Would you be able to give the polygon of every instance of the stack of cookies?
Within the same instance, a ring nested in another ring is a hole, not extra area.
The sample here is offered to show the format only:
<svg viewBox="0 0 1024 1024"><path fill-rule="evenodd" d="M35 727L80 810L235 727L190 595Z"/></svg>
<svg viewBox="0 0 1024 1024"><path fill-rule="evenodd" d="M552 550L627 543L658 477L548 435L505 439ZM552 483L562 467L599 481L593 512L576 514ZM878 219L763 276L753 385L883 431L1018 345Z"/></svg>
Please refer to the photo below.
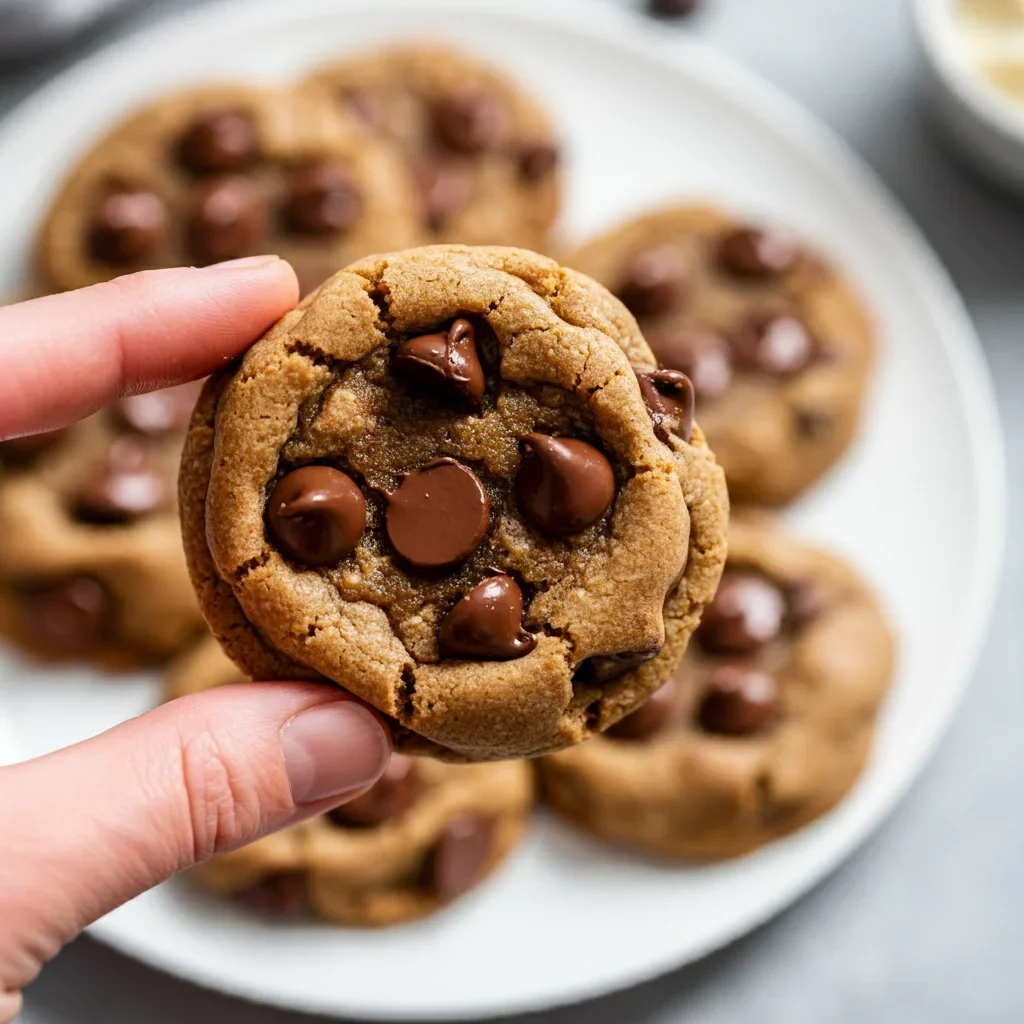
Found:
<svg viewBox="0 0 1024 1024"><path fill-rule="evenodd" d="M704 205L680 205L643 215L554 262L551 230L561 203L560 146L546 112L501 73L451 50L404 46L330 65L283 89L221 84L155 100L100 140L66 181L40 231L38 290L66 290L138 270L277 252L295 265L306 297L234 365L199 385L121 401L65 432L0 445L0 626L28 650L116 662L169 659L169 698L245 680L311 679L344 686L390 719L397 752L384 779L352 804L197 869L199 883L274 913L305 911L349 926L396 923L432 912L482 882L514 849L532 810L535 780L552 809L596 835L675 859L732 857L794 830L831 808L862 770L892 669L892 640L877 602L853 572L830 555L787 536L763 509L795 500L839 458L854 434L874 339L858 298L827 261L781 230L743 223Z"/></svg>

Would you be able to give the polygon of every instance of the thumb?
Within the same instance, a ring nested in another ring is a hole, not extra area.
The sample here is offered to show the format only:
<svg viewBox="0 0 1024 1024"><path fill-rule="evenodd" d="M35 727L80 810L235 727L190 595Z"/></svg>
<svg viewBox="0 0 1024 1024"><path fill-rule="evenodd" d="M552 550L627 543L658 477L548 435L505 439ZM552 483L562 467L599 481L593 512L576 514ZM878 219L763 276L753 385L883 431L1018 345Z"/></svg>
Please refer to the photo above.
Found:
<svg viewBox="0 0 1024 1024"><path fill-rule="evenodd" d="M334 688L313 684L258 683L223 687L174 701L78 745L0 771L0 1021L4 1020L3 1007L58 949L97 917L182 869L358 795L375 782L388 762L389 735L374 712Z"/></svg>

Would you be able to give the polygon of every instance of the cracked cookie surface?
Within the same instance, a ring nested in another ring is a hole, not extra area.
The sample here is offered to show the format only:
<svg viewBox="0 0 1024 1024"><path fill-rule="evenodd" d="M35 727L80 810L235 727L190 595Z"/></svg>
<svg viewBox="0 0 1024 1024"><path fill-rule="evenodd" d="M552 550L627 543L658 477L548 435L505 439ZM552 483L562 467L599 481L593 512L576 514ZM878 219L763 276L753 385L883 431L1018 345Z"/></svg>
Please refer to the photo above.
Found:
<svg viewBox="0 0 1024 1024"><path fill-rule="evenodd" d="M727 502L720 474L699 433L678 410L652 419L636 376L653 369L653 360L629 313L602 288L542 257L519 250L436 246L367 260L342 271L267 333L238 366L209 384L197 408L182 463L181 500L186 552L205 616L229 655L253 678L328 677L396 719L396 748L458 761L526 756L569 746L627 714L670 675L722 569Z"/></svg>
<svg viewBox="0 0 1024 1024"><path fill-rule="evenodd" d="M881 609L865 585L846 565L828 553L792 539L761 517L734 521L730 528L730 557L719 588L676 674L637 711L616 724L605 736L541 761L542 787L551 806L578 825L605 838L668 857L714 859L740 855L799 828L831 809L857 781L871 750L878 711L891 681L894 643Z"/></svg>
<svg viewBox="0 0 1024 1024"><path fill-rule="evenodd" d="M845 451L855 431L873 345L872 330L861 301L845 281L816 254L781 230L744 224L710 207L684 205L660 209L634 219L587 243L566 262L616 292L633 311L661 367L686 372L695 387L697 415L724 471L733 501L779 505L790 501L816 481Z"/></svg>

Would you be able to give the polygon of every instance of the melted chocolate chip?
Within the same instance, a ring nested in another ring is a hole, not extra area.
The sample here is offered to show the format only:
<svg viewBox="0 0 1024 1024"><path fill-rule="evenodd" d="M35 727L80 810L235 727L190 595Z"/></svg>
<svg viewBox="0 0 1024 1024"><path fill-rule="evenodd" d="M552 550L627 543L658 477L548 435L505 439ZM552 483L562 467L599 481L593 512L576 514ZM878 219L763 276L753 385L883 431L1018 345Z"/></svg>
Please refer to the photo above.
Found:
<svg viewBox="0 0 1024 1024"><path fill-rule="evenodd" d="M60 441L66 432L64 428L10 439L0 442L0 461L19 466L28 465Z"/></svg>
<svg viewBox="0 0 1024 1024"><path fill-rule="evenodd" d="M375 827L401 817L415 802L422 791L422 779L416 768L415 759L399 754L393 754L382 776L368 791L330 812L328 816L334 823L344 827Z"/></svg>
<svg viewBox="0 0 1024 1024"><path fill-rule="evenodd" d="M443 830L432 851L429 864L429 882L435 892L447 900L463 894L481 880L490 860L493 846L494 826L492 822L472 813L464 812L451 819Z"/></svg>
<svg viewBox="0 0 1024 1024"><path fill-rule="evenodd" d="M711 653L733 655L749 654L775 639L781 631L786 613L786 602L782 590L762 574L745 570L727 569L723 575L715 598L705 610L697 635L703 647Z"/></svg>
<svg viewBox="0 0 1024 1024"><path fill-rule="evenodd" d="M804 579L791 584L786 589L787 612L786 625L793 630L803 629L821 614L827 606L828 599L823 586L814 580Z"/></svg>
<svg viewBox="0 0 1024 1024"><path fill-rule="evenodd" d="M656 691L636 710L606 730L605 735L622 740L636 740L645 739L661 731L671 723L678 704L678 692L675 682L671 679Z"/></svg>
<svg viewBox="0 0 1024 1024"><path fill-rule="evenodd" d="M47 583L29 586L22 589L19 594L23 619L26 627L39 641L60 650L72 650L81 649L101 639L106 630L111 610L111 603L108 593L101 583L92 576L76 575Z"/></svg>
<svg viewBox="0 0 1024 1024"><path fill-rule="evenodd" d="M787 314L761 314L750 317L735 333L732 340L733 348L738 360L750 368L774 376L787 376L803 370L811 361L814 355L814 343L811 335L805 324L798 317Z"/></svg>
<svg viewBox="0 0 1024 1024"><path fill-rule="evenodd" d="M442 657L481 660L512 660L526 655L536 647L536 638L522 628L523 597L519 587L510 576L499 574L484 580L458 601L442 622L438 637L439 649Z"/></svg>
<svg viewBox="0 0 1024 1024"><path fill-rule="evenodd" d="M673 244L668 243L637 251L624 266L617 293L624 304L637 316L652 316L665 312L680 300L685 290L689 275L686 258L681 250Z"/></svg>
<svg viewBox="0 0 1024 1024"><path fill-rule="evenodd" d="M121 189L110 193L100 200L91 217L88 228L87 245L89 255L94 259L109 266L124 267L142 263L153 254L164 238L168 220L166 207L162 199L152 191Z"/></svg>
<svg viewBox="0 0 1024 1024"><path fill-rule="evenodd" d="M201 188L194 196L187 226L190 253L198 262L206 264L228 260L252 254L264 238L267 226L267 213L265 199L257 185L242 177L227 177L216 180Z"/></svg>
<svg viewBox="0 0 1024 1024"><path fill-rule="evenodd" d="M474 325L466 318L457 318L446 331L414 337L402 343L394 352L391 363L393 371L407 378L416 386L429 393L435 392L473 408L479 408L487 385L477 349Z"/></svg>
<svg viewBox="0 0 1024 1024"><path fill-rule="evenodd" d="M751 667L739 664L719 666L709 674L697 710L697 717L702 729L712 733L734 736L751 735L765 725L775 714L778 701L778 687L772 676Z"/></svg>
<svg viewBox="0 0 1024 1024"><path fill-rule="evenodd" d="M466 208L472 198L474 189L474 177L471 167L464 162L441 159L426 159L415 167L414 181L420 200L423 220L431 231L440 232L450 220Z"/></svg>
<svg viewBox="0 0 1024 1024"><path fill-rule="evenodd" d="M828 435L835 421L833 414L825 410L813 409L797 409L795 413L796 430L802 439L811 442L819 442Z"/></svg>
<svg viewBox="0 0 1024 1024"><path fill-rule="evenodd" d="M187 428L195 402L201 389L201 382L192 382L178 386L118 399L112 406L120 423L126 428L147 436L160 436L183 431Z"/></svg>
<svg viewBox="0 0 1024 1024"><path fill-rule="evenodd" d="M335 565L354 551L366 527L366 504L360 489L346 473L330 467L314 465L302 467L287 474L276 484L267 503L267 523L274 540L287 556L304 565L320 567Z"/></svg>
<svg viewBox="0 0 1024 1024"><path fill-rule="evenodd" d="M252 909L280 917L292 917L301 914L307 907L306 879L304 873L282 871L268 875L236 894L237 901Z"/></svg>
<svg viewBox="0 0 1024 1024"><path fill-rule="evenodd" d="M667 443L670 434L674 433L688 443L691 438L694 414L694 388L690 380L682 371L663 369L652 372L637 372L637 378L641 392L658 437Z"/></svg>
<svg viewBox="0 0 1024 1024"><path fill-rule="evenodd" d="M547 177L553 172L559 161L559 148L552 142L543 140L535 142L524 144L519 150L516 156L518 171L521 179L530 184L535 184Z"/></svg>
<svg viewBox="0 0 1024 1024"><path fill-rule="evenodd" d="M648 337L649 344L660 366L681 371L690 378L697 397L707 399L719 397L728 390L732 379L732 358L730 348L725 339L715 333L684 328L676 328L653 332Z"/></svg>
<svg viewBox="0 0 1024 1024"><path fill-rule="evenodd" d="M323 236L347 233L354 227L363 210L362 196L350 173L336 161L318 160L295 168L290 172L284 210L285 222L288 230L298 234Z"/></svg>
<svg viewBox="0 0 1024 1024"><path fill-rule="evenodd" d="M259 152L259 140L253 118L246 111L229 109L210 109L199 113L182 134L178 143L178 157L181 164L195 175L219 174L243 170L254 162Z"/></svg>
<svg viewBox="0 0 1024 1024"><path fill-rule="evenodd" d="M576 669L573 675L573 681L586 684L601 685L618 678L657 656L661 648L657 647L649 650L637 652L623 652L614 654L593 656L584 660Z"/></svg>
<svg viewBox="0 0 1024 1024"><path fill-rule="evenodd" d="M438 568L462 561L474 552L485 536L489 525L489 498L481 482L469 468L448 457L429 462L406 475L395 492L389 496L386 518L387 534L396 551L409 562L421 568Z"/></svg>
<svg viewBox="0 0 1024 1024"><path fill-rule="evenodd" d="M789 236L781 232L753 227L743 227L728 232L719 239L717 249L717 259L722 269L735 276L753 279L766 279L783 274L795 266L800 250Z"/></svg>
<svg viewBox="0 0 1024 1024"><path fill-rule="evenodd" d="M72 499L72 513L79 521L99 525L121 525L135 521L166 506L170 496L166 480L152 467L147 465L145 453L138 449L138 456L130 458L125 454L127 438L122 438L112 446L107 463L100 471L86 481Z"/></svg>
<svg viewBox="0 0 1024 1024"><path fill-rule="evenodd" d="M479 90L448 95L436 101L433 108L433 128L437 140L448 148L459 153L476 155L497 150L505 144L510 133L511 123L506 109L497 96L487 91Z"/></svg>
<svg viewBox="0 0 1024 1024"><path fill-rule="evenodd" d="M699 0L648 0L647 7L648 12L651 16L666 19L678 18L686 16L694 12L699 5Z"/></svg>
<svg viewBox="0 0 1024 1024"><path fill-rule="evenodd" d="M577 533L596 523L608 509L615 497L615 478L610 462L597 448L583 441L533 432L521 441L522 461L515 483L518 502L525 517L542 532L557 536Z"/></svg>

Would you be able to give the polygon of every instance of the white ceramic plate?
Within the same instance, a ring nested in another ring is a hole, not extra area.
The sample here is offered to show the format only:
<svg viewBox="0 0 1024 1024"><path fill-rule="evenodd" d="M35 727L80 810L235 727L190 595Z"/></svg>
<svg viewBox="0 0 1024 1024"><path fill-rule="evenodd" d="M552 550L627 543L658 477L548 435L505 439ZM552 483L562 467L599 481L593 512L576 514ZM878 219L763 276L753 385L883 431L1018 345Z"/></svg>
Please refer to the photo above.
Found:
<svg viewBox="0 0 1024 1024"><path fill-rule="evenodd" d="M864 839L903 793L949 721L971 673L994 598L1004 530L1004 488L1001 443L989 382L972 328L946 276L906 216L848 152L772 89L702 46L656 34L627 14L590 3L375 0L272 0L213 7L142 33L74 68L26 103L0 132L0 285L12 282L46 198L81 147L126 107L170 86L210 77L293 74L321 57L391 38L428 36L462 42L502 64L548 101L570 141L567 233L577 237L660 200L699 195L791 224L832 253L869 297L883 341L861 438L843 464L789 516L795 527L846 552L882 593L902 637L898 679L881 724L877 754L861 784L837 812L791 839L736 863L676 870L608 850L543 819L507 871L445 914L410 927L367 933L303 925L269 925L175 883L146 895L95 925L93 934L124 951L178 975L252 999L332 1014L377 1018L465 1018L567 1003L631 984L695 959L762 922L808 889ZM112 681L88 671L40 673L6 654L0 662L0 685L25 755L75 740L145 708L156 696L153 678Z"/></svg>

